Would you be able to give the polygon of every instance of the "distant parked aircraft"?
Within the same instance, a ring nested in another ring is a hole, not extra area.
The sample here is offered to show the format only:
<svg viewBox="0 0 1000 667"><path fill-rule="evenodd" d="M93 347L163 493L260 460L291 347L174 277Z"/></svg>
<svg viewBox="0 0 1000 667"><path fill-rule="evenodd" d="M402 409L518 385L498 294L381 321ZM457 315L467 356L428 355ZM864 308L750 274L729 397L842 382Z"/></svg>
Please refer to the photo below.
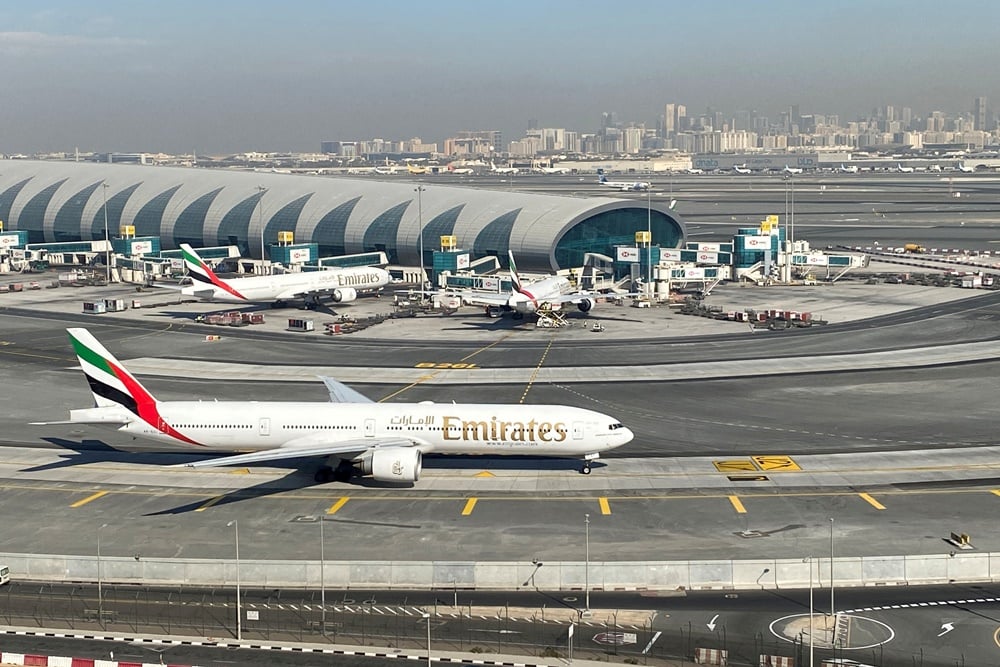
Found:
<svg viewBox="0 0 1000 667"><path fill-rule="evenodd" d="M650 182L640 181L629 182L617 181L608 181L602 168L597 169L598 177L598 181L600 185L618 189L622 191L642 191L649 190L650 186Z"/></svg>

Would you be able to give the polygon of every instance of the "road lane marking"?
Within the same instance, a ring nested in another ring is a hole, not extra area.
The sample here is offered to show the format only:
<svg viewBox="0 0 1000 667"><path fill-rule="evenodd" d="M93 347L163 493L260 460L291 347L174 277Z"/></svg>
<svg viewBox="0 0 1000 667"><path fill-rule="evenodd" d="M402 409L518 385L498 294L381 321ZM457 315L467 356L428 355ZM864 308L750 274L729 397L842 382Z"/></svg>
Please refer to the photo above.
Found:
<svg viewBox="0 0 1000 667"><path fill-rule="evenodd" d="M99 491L70 505L71 508L77 508L100 498L109 493L108 491Z"/></svg>
<svg viewBox="0 0 1000 667"><path fill-rule="evenodd" d="M611 511L607 497L599 497L599 504L602 515L610 515Z"/></svg>
<svg viewBox="0 0 1000 667"><path fill-rule="evenodd" d="M465 516L471 515L477 503L477 498L472 497L468 499L462 511L462 515Z"/></svg>
<svg viewBox="0 0 1000 667"><path fill-rule="evenodd" d="M879 502L877 500L867 493L858 493L859 497L866 501L875 508L879 510L884 510L887 508Z"/></svg>
<svg viewBox="0 0 1000 667"><path fill-rule="evenodd" d="M220 501L226 496L222 495L219 495L210 499L202 505L194 510L196 512L201 512L211 507Z"/></svg>
<svg viewBox="0 0 1000 667"><path fill-rule="evenodd" d="M342 497L337 501L328 509L326 513L331 515L336 513L351 499L348 497Z"/></svg>
<svg viewBox="0 0 1000 667"><path fill-rule="evenodd" d="M746 510L742 502L737 495L729 495L728 498L736 512L740 514L746 513Z"/></svg>

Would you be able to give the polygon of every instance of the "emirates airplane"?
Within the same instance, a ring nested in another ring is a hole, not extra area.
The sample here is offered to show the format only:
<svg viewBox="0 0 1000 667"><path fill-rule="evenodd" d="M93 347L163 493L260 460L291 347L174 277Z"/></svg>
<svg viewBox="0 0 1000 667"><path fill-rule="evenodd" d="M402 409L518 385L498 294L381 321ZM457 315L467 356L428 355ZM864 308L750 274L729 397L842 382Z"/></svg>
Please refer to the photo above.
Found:
<svg viewBox="0 0 1000 667"><path fill-rule="evenodd" d="M219 278L198 255L190 245L181 243L181 247L185 264L194 284L181 289L181 294L211 301L243 303L268 302L280 305L289 300L299 298L304 299L307 307L314 308L322 295L329 295L335 303L346 303L356 300L360 292L377 290L390 283L390 274L383 269L375 267L355 267L251 277L229 280Z"/></svg>
<svg viewBox="0 0 1000 667"><path fill-rule="evenodd" d="M70 410L70 420L35 424L90 424L108 426L135 437L182 446L193 452L231 454L184 464L194 468L237 465L309 457L329 457L316 474L317 482L348 481L353 475L369 475L378 482L412 483L418 481L424 454L485 455L521 455L583 458L582 473L591 473L591 462L603 453L631 442L633 433L616 419L592 410L556 405L491 404L377 403L333 379L323 378L329 393L329 402L184 401L158 401L83 327L66 330L94 397L94 407Z"/></svg>

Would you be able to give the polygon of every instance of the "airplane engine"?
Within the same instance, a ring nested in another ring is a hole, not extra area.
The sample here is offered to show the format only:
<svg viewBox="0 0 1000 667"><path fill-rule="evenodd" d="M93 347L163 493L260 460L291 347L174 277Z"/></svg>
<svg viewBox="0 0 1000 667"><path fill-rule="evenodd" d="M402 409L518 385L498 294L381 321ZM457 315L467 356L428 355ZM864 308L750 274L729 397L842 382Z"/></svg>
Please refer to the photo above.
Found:
<svg viewBox="0 0 1000 667"><path fill-rule="evenodd" d="M362 474L371 475L374 480L382 482L417 482L422 466L422 456L420 451L413 447L387 447L374 449L371 456L363 460L360 467Z"/></svg>
<svg viewBox="0 0 1000 667"><path fill-rule="evenodd" d="M339 303L344 303L351 302L357 299L357 290L353 288L341 288L333 290L332 295L333 301Z"/></svg>
<svg viewBox="0 0 1000 667"><path fill-rule="evenodd" d="M596 305L596 301L591 298L585 298L577 304L578 309L583 312L588 312Z"/></svg>

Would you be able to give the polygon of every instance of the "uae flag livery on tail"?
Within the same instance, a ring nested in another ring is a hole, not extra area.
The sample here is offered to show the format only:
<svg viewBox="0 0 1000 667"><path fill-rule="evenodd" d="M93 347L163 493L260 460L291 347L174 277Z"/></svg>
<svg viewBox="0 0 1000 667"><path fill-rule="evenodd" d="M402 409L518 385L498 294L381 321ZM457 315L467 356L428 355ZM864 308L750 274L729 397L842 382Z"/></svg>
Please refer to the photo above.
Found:
<svg viewBox="0 0 1000 667"><path fill-rule="evenodd" d="M219 278L211 269L197 254L189 244L180 244L184 261L188 271L189 275L193 280L224 291L241 300L246 300L245 296L235 289L227 282Z"/></svg>

